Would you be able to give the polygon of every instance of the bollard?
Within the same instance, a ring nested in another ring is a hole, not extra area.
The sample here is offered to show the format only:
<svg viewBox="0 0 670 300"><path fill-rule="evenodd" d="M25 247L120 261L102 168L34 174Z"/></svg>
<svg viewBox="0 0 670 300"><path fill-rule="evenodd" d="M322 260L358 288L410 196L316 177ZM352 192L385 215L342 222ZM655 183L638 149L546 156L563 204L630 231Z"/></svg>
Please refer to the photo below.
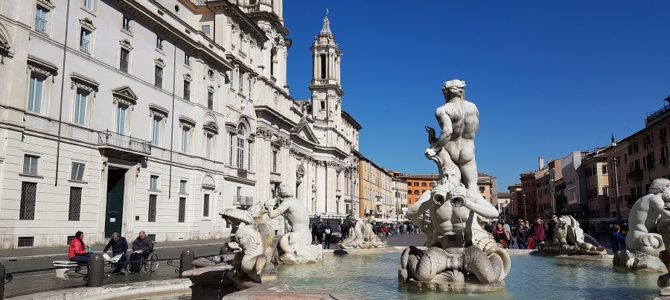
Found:
<svg viewBox="0 0 670 300"><path fill-rule="evenodd" d="M188 249L182 251L180 257L180 259L179 278L182 278L182 273L185 271L193 269L193 261L195 257L194 253L192 250Z"/></svg>
<svg viewBox="0 0 670 300"><path fill-rule="evenodd" d="M4 293L5 275L5 271L6 271L4 266L1 262L0 265L0 300L4 299Z"/></svg>
<svg viewBox="0 0 670 300"><path fill-rule="evenodd" d="M88 264L87 283L87 287L99 287L103 286L104 276L104 259L100 253L95 253L90 256Z"/></svg>

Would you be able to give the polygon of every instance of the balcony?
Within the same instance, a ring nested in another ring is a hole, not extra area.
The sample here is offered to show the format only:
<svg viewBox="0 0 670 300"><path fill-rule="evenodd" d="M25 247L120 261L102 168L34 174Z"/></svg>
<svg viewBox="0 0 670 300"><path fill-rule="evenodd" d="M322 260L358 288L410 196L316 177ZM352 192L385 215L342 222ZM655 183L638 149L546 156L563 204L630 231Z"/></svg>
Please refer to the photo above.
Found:
<svg viewBox="0 0 670 300"><path fill-rule="evenodd" d="M233 196L233 205L242 206L250 206L254 204L253 201L253 197L245 196Z"/></svg>
<svg viewBox="0 0 670 300"><path fill-rule="evenodd" d="M141 156L147 156L151 155L151 142L131 137L108 131L102 131L98 133L98 146L100 149L104 149L125 154L133 154Z"/></svg>
<svg viewBox="0 0 670 300"><path fill-rule="evenodd" d="M643 179L643 172L641 169L638 169L630 171L626 173L627 178L628 178L632 180L638 181Z"/></svg>

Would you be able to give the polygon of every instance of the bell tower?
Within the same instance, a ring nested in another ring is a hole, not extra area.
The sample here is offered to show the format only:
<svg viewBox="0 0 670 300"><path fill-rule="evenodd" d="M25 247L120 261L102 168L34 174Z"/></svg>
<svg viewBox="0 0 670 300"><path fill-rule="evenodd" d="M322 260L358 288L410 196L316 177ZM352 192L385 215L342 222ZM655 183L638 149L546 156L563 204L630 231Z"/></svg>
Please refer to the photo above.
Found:
<svg viewBox="0 0 670 300"><path fill-rule="evenodd" d="M328 16L328 10L326 9L323 21L323 27L315 39L311 48L313 60L313 74L311 83L309 87L311 92L312 116L313 119L329 124L339 124L341 117L341 100L343 93L340 82L340 61L341 53L338 45L330 28L330 22Z"/></svg>

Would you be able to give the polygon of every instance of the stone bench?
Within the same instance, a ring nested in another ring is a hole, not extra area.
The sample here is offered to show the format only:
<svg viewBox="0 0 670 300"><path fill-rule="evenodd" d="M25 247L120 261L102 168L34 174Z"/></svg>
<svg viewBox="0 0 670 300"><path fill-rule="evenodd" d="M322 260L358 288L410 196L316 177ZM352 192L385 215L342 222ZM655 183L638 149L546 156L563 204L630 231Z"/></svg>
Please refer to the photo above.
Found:
<svg viewBox="0 0 670 300"><path fill-rule="evenodd" d="M57 278L66 279L68 278L68 273L72 272L76 273L81 266L85 265L74 261L64 260L60 260L56 261L53 261L53 266L59 268L55 270L56 272L56 276Z"/></svg>

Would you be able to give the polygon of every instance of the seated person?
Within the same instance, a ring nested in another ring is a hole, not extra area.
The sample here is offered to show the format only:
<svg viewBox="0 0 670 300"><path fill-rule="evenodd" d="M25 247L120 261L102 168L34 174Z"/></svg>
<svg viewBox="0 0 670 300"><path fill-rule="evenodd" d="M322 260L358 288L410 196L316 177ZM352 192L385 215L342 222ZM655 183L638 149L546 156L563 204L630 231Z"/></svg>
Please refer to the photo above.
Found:
<svg viewBox="0 0 670 300"><path fill-rule="evenodd" d="M77 231L74 238L70 241L68 253L68 257L70 261L75 261L79 263L88 263L89 259L93 252L92 248L86 248L86 247L83 241L84 235L83 231Z"/></svg>
<svg viewBox="0 0 670 300"><path fill-rule="evenodd" d="M147 257L153 250L153 242L149 239L144 231L141 231L136 239L133 241L132 246L133 253L131 254L130 259L132 262L131 269L134 271L139 271L141 264L138 262L142 259Z"/></svg>
<svg viewBox="0 0 670 300"><path fill-rule="evenodd" d="M126 262L127 258L126 253L128 249L128 245L126 239L122 237L116 232L114 232L111 238L103 250L103 252L107 252L111 247L112 251L112 257L116 257L117 255L121 255L116 264L116 269L112 272L114 273L122 272L120 273L126 273L126 267L127 263Z"/></svg>

